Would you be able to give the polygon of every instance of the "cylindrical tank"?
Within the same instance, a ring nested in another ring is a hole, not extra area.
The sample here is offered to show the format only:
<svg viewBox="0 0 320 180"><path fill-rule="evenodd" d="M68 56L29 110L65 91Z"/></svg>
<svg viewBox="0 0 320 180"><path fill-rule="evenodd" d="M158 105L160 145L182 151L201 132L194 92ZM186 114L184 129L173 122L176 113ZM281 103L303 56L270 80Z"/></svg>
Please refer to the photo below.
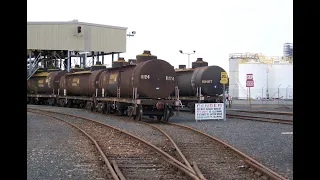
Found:
<svg viewBox="0 0 320 180"><path fill-rule="evenodd" d="M26 91L30 92L43 93L52 93L55 91L56 93L59 88L59 82L61 77L66 74L66 71L53 71L51 72L44 72L35 74L29 79L27 83L29 84L27 86L28 90Z"/></svg>
<svg viewBox="0 0 320 180"><path fill-rule="evenodd" d="M152 55L150 51L148 50L144 50L143 54L138 55L136 56L137 62L138 63L139 63L150 60L155 59L157 59L157 56Z"/></svg>
<svg viewBox="0 0 320 180"><path fill-rule="evenodd" d="M99 88L104 90L105 96L117 96L117 90L118 84L120 87L120 97L133 97L133 87L137 87L138 98L153 98L155 99L168 97L174 89L175 85L176 75L173 67L167 62L163 60L158 59L154 59L149 61L143 61L139 63L135 66L125 66L118 68L111 68L101 74L100 79Z"/></svg>
<svg viewBox="0 0 320 180"><path fill-rule="evenodd" d="M177 77L178 81L178 86L180 90L179 95L182 96L195 96L197 91L197 87L201 87L201 94L203 95L212 96L221 95L223 92L223 86L220 82L221 76L221 72L225 72L226 71L222 68L218 66L208 66L204 67L200 67L195 69L180 70L176 70Z"/></svg>
<svg viewBox="0 0 320 180"><path fill-rule="evenodd" d="M269 65L268 78L268 85L269 97L272 98L278 98L278 94L279 98L286 99L293 99L293 65L288 63L286 64L277 64ZM263 93L266 94L266 92ZM279 90L279 94L278 93Z"/></svg>
<svg viewBox="0 0 320 180"><path fill-rule="evenodd" d="M63 80L63 78L61 78L60 88L63 89L65 88L67 92L67 95L74 95L87 96L91 96L95 94L96 92L96 88L98 88L99 77L102 72L106 70L104 69L99 69L101 70L89 71L81 71L73 73L68 74L67 73Z"/></svg>
<svg viewBox="0 0 320 180"><path fill-rule="evenodd" d="M203 61L203 58L196 58L198 59L194 62L192 62L192 69L194 69L200 67L204 67L208 66L208 62Z"/></svg>

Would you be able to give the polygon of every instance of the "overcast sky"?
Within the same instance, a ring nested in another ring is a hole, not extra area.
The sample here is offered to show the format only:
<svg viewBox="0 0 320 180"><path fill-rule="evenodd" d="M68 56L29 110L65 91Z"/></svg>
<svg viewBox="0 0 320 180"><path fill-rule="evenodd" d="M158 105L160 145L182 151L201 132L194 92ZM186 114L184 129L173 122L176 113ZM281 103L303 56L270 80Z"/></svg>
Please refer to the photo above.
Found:
<svg viewBox="0 0 320 180"><path fill-rule="evenodd" d="M228 58L230 53L244 53L248 52L257 53L261 53L267 56L283 56L283 44L287 42L293 43L293 0L219 0L163 0L159 1L153 0L149 1L145 0L92 0L88 1L80 0L27 0L27 21L68 21L76 19L81 22L85 22L126 27L128 27L128 31L136 31L136 37L127 37L127 53L120 55L127 60L133 58L144 50L151 50L152 54L156 55L161 59L166 60L176 67L180 64L187 64L188 60L187 55L183 55L179 53L180 49L187 53L196 50L196 54L189 56L192 63L197 57L201 57L211 65L219 65L228 72ZM108 58L107 64L111 62L111 58Z"/></svg>

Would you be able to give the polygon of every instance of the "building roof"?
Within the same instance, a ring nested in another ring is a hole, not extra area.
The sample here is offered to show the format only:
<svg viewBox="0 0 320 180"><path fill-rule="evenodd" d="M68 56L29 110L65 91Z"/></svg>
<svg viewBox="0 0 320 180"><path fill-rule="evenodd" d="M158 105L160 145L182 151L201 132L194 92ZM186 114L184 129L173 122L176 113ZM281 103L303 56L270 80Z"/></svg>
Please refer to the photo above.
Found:
<svg viewBox="0 0 320 180"><path fill-rule="evenodd" d="M113 26L109 25L97 24L84 22L80 22L77 20L74 20L70 21L29 21L28 20L27 25L39 25L43 24L43 25L62 24L69 24L86 25L100 27L105 27L109 28L120 29L127 30L127 27Z"/></svg>

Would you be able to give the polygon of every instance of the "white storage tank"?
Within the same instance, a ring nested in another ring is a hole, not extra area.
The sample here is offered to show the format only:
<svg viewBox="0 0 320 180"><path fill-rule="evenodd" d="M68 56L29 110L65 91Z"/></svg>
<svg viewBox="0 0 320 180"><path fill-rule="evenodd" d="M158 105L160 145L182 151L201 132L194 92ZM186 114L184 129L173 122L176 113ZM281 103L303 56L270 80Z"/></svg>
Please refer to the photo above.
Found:
<svg viewBox="0 0 320 180"><path fill-rule="evenodd" d="M243 87L239 90L239 99L247 99L248 94L247 96L248 89L246 86L246 79L247 79L246 75L249 74L253 74L254 85L255 86L250 88L250 94L251 98L258 99L262 98L262 94L264 96L266 95L262 92L264 87L265 88L266 88L267 78L267 66L266 64L258 63L246 63L244 64L239 64L239 85Z"/></svg>
<svg viewBox="0 0 320 180"><path fill-rule="evenodd" d="M272 98L289 99L293 99L293 65L289 63L275 63L276 64L268 65L269 69L268 78L268 83L269 97ZM279 90L279 95L278 93Z"/></svg>
<svg viewBox="0 0 320 180"><path fill-rule="evenodd" d="M279 91L279 98L286 99L293 99L293 61L292 57L266 56L261 54L253 53L237 53L229 55L229 95L237 99L246 99L249 95L248 89L246 86L246 74L253 74L254 87L250 88L250 94L251 98L255 99L268 98L278 98L278 87L280 84Z"/></svg>

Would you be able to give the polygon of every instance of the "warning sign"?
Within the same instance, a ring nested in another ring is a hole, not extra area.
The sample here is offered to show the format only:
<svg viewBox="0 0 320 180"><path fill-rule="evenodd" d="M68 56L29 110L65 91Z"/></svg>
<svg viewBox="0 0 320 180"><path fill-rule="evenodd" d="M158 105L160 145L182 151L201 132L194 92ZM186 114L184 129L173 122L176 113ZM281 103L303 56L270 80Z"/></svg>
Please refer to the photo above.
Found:
<svg viewBox="0 0 320 180"><path fill-rule="evenodd" d="M199 120L216 119L223 119L224 110L223 105L223 103L196 103L195 106L195 120Z"/></svg>

